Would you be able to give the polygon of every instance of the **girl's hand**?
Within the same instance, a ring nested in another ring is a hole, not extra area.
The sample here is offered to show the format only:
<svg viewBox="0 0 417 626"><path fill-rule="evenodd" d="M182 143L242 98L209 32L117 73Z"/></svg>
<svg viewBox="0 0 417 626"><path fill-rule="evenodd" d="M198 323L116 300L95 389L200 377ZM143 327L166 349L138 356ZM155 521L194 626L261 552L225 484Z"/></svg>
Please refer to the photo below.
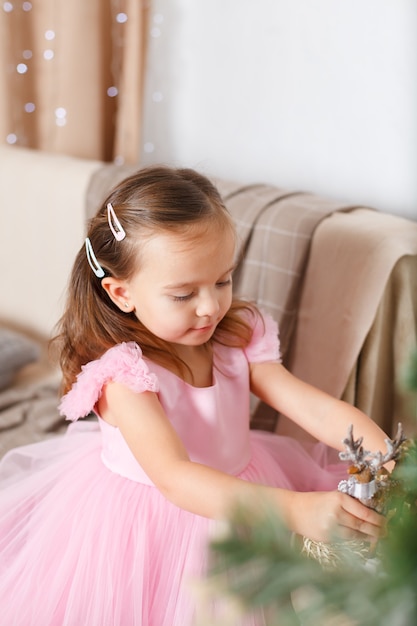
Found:
<svg viewBox="0 0 417 626"><path fill-rule="evenodd" d="M385 521L384 517L361 503L353 497L338 491L330 492L295 492L291 510L292 528L296 533L317 541L329 541L336 538L347 540L360 539L374 543L384 532Z"/></svg>

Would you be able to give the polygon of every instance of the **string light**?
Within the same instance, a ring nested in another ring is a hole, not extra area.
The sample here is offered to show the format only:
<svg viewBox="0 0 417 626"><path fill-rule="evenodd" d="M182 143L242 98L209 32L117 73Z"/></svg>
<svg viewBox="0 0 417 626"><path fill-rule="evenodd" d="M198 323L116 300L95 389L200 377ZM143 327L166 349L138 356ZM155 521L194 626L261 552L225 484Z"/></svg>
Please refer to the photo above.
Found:
<svg viewBox="0 0 417 626"><path fill-rule="evenodd" d="M153 143L148 141L149 142L145 142L144 146L144 150L146 153L150 153L154 152L155 148L155 147Z"/></svg>
<svg viewBox="0 0 417 626"><path fill-rule="evenodd" d="M65 108L63 107L59 107L55 109L55 121L56 125L61 127L66 125L67 123L67 112Z"/></svg>
<svg viewBox="0 0 417 626"><path fill-rule="evenodd" d="M126 22L127 22L128 18L127 14L121 12L116 15L116 22L122 24Z"/></svg>

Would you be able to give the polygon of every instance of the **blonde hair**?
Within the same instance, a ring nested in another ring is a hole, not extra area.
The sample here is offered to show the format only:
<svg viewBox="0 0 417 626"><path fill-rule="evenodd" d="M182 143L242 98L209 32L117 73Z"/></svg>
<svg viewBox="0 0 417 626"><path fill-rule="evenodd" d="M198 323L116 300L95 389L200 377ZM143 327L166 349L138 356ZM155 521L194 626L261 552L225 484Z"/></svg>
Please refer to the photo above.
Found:
<svg viewBox="0 0 417 626"><path fill-rule="evenodd" d="M96 214L89 222L87 235L91 242L96 257L105 274L124 280L131 279L139 267L142 237L137 237L138 232L145 237L158 232L174 232L193 237L193 227L203 224L215 225L222 229L229 228L234 232L233 222L223 203L217 190L207 178L190 169L177 169L160 166L153 166L141 170L122 181L108 196ZM152 334L133 313L123 313L111 300L88 263L83 245L75 259L69 283L65 310L57 328L57 334L53 341L60 354L59 359L63 375L63 392L69 391L83 365L98 358L111 347L122 342L134 341L139 344L145 356L163 365L174 362L180 371L186 366L179 358L170 344ZM244 309L256 316L257 310L255 306L234 298L228 312L218 326L210 342L215 342L234 347L244 347L249 343L252 333L250 324L241 313ZM122 241L116 241L109 227L106 207L110 201L127 237ZM196 230L201 234L201 228Z"/></svg>

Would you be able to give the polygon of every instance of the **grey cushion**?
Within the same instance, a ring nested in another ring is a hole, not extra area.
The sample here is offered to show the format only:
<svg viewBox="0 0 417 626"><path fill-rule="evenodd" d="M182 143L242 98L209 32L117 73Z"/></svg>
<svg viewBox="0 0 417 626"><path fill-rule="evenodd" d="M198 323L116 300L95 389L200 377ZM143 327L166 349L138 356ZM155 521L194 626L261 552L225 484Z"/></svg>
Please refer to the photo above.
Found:
<svg viewBox="0 0 417 626"><path fill-rule="evenodd" d="M5 388L11 384L18 371L24 366L37 360L40 356L40 346L32 340L17 332L4 328L0 328L0 390Z"/></svg>

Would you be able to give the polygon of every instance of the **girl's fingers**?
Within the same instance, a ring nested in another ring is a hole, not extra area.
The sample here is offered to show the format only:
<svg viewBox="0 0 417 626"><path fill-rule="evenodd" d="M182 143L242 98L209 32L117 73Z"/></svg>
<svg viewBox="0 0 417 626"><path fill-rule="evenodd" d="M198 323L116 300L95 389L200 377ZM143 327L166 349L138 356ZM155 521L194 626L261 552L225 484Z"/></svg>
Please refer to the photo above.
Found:
<svg viewBox="0 0 417 626"><path fill-rule="evenodd" d="M344 534L359 538L378 539L384 531L385 521L384 517L373 510L367 507L354 498L347 496L343 503L341 512L338 521L338 525Z"/></svg>
<svg viewBox="0 0 417 626"><path fill-rule="evenodd" d="M364 522L358 527L354 528L355 524L351 524L350 525L348 521L346 525L340 524L337 528L337 536L342 539L347 540L363 540L372 542L372 543L379 539L381 532L379 528L371 525L369 525Z"/></svg>

